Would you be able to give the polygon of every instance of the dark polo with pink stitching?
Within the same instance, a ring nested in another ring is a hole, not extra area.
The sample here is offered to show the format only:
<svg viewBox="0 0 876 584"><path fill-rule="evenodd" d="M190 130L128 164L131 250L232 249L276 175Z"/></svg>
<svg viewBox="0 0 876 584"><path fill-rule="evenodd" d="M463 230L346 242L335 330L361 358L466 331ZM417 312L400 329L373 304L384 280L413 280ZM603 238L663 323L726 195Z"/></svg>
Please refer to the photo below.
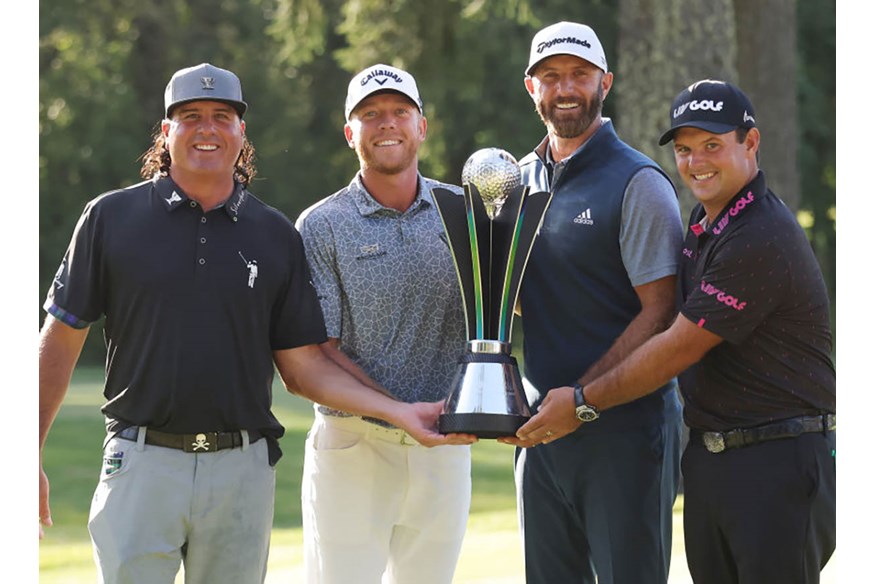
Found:
<svg viewBox="0 0 876 584"><path fill-rule="evenodd" d="M681 314L692 322L722 337L725 341L707 353L702 360L678 377L685 400L685 420L690 427L711 432L756 426L780 419L835 411L835 371L833 366L829 298L820 269L809 243L791 211L768 188L761 172L726 205L713 224L706 224L702 204L693 209L684 246L679 284L682 302Z"/></svg>

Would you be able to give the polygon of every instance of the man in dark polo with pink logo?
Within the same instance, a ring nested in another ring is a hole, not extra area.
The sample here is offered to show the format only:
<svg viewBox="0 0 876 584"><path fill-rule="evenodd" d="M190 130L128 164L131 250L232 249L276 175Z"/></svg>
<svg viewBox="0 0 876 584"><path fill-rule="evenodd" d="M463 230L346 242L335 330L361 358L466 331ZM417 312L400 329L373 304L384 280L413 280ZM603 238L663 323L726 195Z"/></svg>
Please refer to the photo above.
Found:
<svg viewBox="0 0 876 584"><path fill-rule="evenodd" d="M703 79L678 94L670 112L671 128L660 138L661 145L673 141L678 172L699 202L692 212L683 251L679 281L680 314L669 329L648 341L610 372L582 388L562 387L551 391L538 414L519 430L518 438L535 443L569 433L580 425L571 396L576 389L586 403L601 411L646 395L677 374L684 399L684 419L692 432L681 463L685 487L684 526L687 559L694 583L727 584L742 582L815 583L835 548L836 487L835 386L829 299L822 275L807 239L791 211L768 187L757 157L760 138L751 101L734 85Z"/></svg>

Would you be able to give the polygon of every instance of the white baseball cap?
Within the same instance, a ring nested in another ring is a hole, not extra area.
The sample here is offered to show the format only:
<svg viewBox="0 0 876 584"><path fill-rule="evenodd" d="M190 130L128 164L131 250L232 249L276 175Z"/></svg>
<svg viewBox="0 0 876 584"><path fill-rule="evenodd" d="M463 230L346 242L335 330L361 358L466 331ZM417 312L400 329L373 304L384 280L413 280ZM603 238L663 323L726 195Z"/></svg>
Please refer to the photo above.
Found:
<svg viewBox="0 0 876 584"><path fill-rule="evenodd" d="M422 101L419 94L416 82L412 75L400 69L384 64L375 64L361 71L349 82L345 105L345 118L349 120L351 112L357 107L359 103L372 94L381 91L394 91L402 94L412 100L422 114Z"/></svg>
<svg viewBox="0 0 876 584"><path fill-rule="evenodd" d="M577 23L562 21L542 29L534 36L531 46L529 64L525 73L528 77L538 64L546 58L557 55L571 55L576 56L589 62L606 72L608 71L604 50L596 34L591 27Z"/></svg>

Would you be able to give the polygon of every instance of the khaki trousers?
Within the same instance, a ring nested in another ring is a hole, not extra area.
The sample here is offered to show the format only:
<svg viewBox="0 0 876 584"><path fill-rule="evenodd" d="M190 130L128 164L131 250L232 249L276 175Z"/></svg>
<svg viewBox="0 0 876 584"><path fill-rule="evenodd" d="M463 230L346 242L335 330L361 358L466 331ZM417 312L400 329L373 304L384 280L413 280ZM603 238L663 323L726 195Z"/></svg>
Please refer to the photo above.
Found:
<svg viewBox="0 0 876 584"><path fill-rule="evenodd" d="M317 414L307 440L302 488L305 582L312 584L451 584L466 527L471 497L470 448L466 446L421 447L402 430L385 428L353 417L345 418Z"/></svg>

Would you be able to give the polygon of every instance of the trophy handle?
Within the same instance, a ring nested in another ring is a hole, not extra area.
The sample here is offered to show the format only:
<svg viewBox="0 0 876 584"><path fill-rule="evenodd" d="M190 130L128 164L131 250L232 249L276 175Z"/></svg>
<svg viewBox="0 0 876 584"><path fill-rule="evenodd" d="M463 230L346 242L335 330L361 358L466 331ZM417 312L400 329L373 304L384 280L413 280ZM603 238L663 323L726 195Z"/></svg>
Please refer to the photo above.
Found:
<svg viewBox="0 0 876 584"><path fill-rule="evenodd" d="M465 184L464 189L464 196L473 276L475 311L475 339L490 338L488 329L492 312L489 276L491 272L492 224L480 194L476 186L472 184Z"/></svg>
<svg viewBox="0 0 876 584"><path fill-rule="evenodd" d="M467 216L465 197L443 188L432 188L432 194L444 228L454 265L463 302L467 336L468 340L474 339L478 328L478 313L476 309L475 282Z"/></svg>

